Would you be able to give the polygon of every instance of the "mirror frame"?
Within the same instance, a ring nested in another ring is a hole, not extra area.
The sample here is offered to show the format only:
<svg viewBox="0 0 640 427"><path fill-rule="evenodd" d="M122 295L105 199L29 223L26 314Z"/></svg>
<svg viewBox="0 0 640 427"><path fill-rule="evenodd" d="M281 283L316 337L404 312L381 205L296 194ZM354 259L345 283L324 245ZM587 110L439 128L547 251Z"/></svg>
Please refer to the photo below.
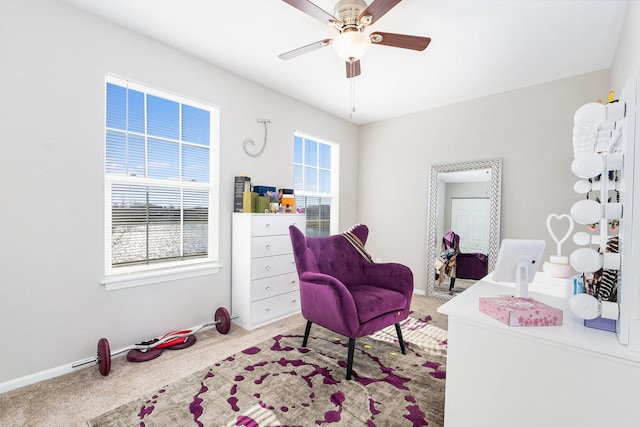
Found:
<svg viewBox="0 0 640 427"><path fill-rule="evenodd" d="M497 257L500 239L501 184L502 168L502 158L496 159L432 165L430 172L429 199L428 208L427 263L427 273L426 296L448 300L454 297L447 292L442 292L435 289L435 275L434 262L436 254L437 224L438 174L448 172L457 172L481 169L490 169L491 175L489 193L490 206L489 221L488 271L493 271Z"/></svg>

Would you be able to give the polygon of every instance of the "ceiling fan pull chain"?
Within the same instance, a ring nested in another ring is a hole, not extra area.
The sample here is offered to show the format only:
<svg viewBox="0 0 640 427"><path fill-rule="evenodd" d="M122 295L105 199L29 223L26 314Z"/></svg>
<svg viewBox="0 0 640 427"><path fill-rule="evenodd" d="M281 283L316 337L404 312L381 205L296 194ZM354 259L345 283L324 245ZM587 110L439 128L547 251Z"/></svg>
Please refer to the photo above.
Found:
<svg viewBox="0 0 640 427"><path fill-rule="evenodd" d="M353 78L349 79L350 85L350 100L349 115L349 119L352 119L353 115L356 111L355 104L355 80L356 79Z"/></svg>
<svg viewBox="0 0 640 427"><path fill-rule="evenodd" d="M265 128L265 133L263 145L261 149L256 153L252 153L247 150L247 144L251 144L251 145L255 146L255 142L251 139L249 138L245 139L244 143L243 144L243 148L247 155L251 156L252 157L257 157L262 154L266 146L267 140L267 123L271 123L269 119L257 119L258 123L263 123Z"/></svg>

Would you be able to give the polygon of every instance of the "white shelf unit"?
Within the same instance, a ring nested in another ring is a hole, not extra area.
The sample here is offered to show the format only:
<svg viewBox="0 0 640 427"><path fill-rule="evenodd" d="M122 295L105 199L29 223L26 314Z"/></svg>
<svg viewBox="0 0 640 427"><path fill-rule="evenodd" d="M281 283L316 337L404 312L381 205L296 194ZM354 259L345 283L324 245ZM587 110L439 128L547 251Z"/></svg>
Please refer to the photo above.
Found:
<svg viewBox="0 0 640 427"><path fill-rule="evenodd" d="M639 75L628 80L621 98L620 102L625 102L625 116L620 148L624 156L624 166L620 191L621 201L623 205L623 216L620 222L620 244L619 251L622 255L619 282L618 301L620 308L620 317L618 321L618 336L621 343L626 344L634 351L640 352L640 269L637 264L640 241L640 185L637 185L637 168L640 164L640 151L635 147L640 135L640 121L638 117L638 87Z"/></svg>
<svg viewBox="0 0 640 427"><path fill-rule="evenodd" d="M232 246L232 313L235 323L245 329L251 330L299 312L300 308L299 282L289 232L289 225L295 225L305 233L306 219L304 215L296 214L265 214L233 213Z"/></svg>

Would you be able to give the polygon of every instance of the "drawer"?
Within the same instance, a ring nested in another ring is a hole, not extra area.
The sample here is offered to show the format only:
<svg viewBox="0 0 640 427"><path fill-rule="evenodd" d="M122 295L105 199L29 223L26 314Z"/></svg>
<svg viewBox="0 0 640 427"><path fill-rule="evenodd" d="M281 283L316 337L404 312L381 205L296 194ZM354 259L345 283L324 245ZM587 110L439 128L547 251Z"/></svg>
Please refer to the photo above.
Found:
<svg viewBox="0 0 640 427"><path fill-rule="evenodd" d="M251 281L251 301L255 301L294 291L299 289L298 276L297 272L292 273Z"/></svg>
<svg viewBox="0 0 640 427"><path fill-rule="evenodd" d="M253 237L251 240L251 257L254 258L292 253L293 250L291 240L289 234L284 235L270 236L263 236Z"/></svg>
<svg viewBox="0 0 640 427"><path fill-rule="evenodd" d="M289 293L276 296L251 303L251 314L252 324L255 325L286 316L300 311L300 304L299 291L294 291Z"/></svg>
<svg viewBox="0 0 640 427"><path fill-rule="evenodd" d="M296 225L304 231L303 225L305 220L305 215L289 214L268 214L266 215L256 215L252 217L252 224L251 228L252 232L252 236L279 235L289 235L289 225Z"/></svg>
<svg viewBox="0 0 640 427"><path fill-rule="evenodd" d="M251 259L251 280L253 280L290 273L297 271L296 268L293 254L282 255Z"/></svg>

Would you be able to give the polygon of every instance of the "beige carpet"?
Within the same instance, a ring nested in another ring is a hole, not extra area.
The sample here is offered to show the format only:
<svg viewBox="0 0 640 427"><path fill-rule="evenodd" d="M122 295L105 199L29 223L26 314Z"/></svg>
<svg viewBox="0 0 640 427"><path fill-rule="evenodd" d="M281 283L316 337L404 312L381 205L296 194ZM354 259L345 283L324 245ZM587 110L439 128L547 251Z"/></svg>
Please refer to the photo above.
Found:
<svg viewBox="0 0 640 427"><path fill-rule="evenodd" d="M394 326L371 337L361 337L356 342L352 381L345 380L347 339L321 327L312 328L308 346L301 348L304 326L266 340L220 361L203 370L140 397L132 402L91 420L90 425L95 427L144 426L236 426L315 425L330 424L334 426L419 426L444 427L444 393L446 369L447 332L430 324L423 314L415 312L401 324L407 345L406 354L401 354L398 342L388 338L396 333Z"/></svg>
<svg viewBox="0 0 640 427"><path fill-rule="evenodd" d="M160 358L140 364L129 363L124 357L114 358L109 376L101 377L96 365L70 374L0 395L0 426L85 426L88 420L187 376L246 348L305 323L299 314L252 331L247 331L233 325L228 335L220 335L213 329L198 333L196 345L181 351L165 351ZM446 330L447 324L446 316L438 314L435 309L444 302L415 295L412 301L412 309L432 316L434 325Z"/></svg>
<svg viewBox="0 0 640 427"><path fill-rule="evenodd" d="M454 283L453 293L452 295L458 294L462 292L477 282L477 280L463 279L456 279ZM446 280L444 280L442 284L438 284L437 279L434 288L435 290L444 293L449 293L450 279L447 275Z"/></svg>

